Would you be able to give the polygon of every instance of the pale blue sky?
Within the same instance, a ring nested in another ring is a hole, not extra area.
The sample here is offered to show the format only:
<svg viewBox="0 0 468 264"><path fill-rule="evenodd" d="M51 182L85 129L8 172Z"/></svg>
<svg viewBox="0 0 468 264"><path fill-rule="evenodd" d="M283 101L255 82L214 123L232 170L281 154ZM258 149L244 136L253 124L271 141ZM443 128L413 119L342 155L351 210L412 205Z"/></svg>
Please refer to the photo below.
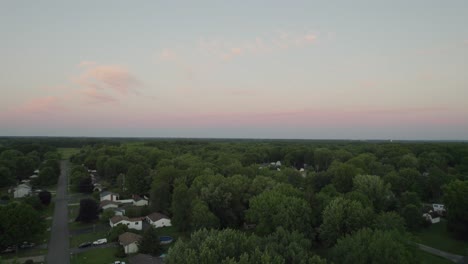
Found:
<svg viewBox="0 0 468 264"><path fill-rule="evenodd" d="M0 135L127 136L148 136L290 138L329 138L468 139L468 1L296 1L289 3L282 1L190 1L186 3L165 3L158 1L3 1L0 5L0 90Z"/></svg>

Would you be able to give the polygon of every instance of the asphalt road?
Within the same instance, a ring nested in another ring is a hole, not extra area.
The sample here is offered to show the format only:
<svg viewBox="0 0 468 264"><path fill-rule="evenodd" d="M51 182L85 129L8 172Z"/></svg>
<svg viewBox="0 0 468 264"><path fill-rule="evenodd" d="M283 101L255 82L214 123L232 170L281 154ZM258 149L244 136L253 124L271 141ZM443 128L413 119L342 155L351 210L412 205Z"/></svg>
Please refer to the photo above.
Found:
<svg viewBox="0 0 468 264"><path fill-rule="evenodd" d="M48 264L70 264L69 245L68 214L67 184L68 184L67 180L69 171L69 161L62 160L60 165L61 171L57 186L57 193L55 201L55 208L51 232L51 236L48 247L48 254L46 259Z"/></svg>

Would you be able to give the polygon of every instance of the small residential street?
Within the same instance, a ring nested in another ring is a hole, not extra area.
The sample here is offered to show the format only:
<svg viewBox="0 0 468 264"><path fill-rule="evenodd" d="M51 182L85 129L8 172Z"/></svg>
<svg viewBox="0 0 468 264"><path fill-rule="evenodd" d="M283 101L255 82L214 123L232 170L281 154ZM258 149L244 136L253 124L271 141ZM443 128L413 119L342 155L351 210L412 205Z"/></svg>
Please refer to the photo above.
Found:
<svg viewBox="0 0 468 264"><path fill-rule="evenodd" d="M70 264L69 247L68 213L67 181L69 170L69 161L62 160L60 165L61 171L57 186L57 195L55 201L55 208L51 231L51 235L48 248L48 254L46 260L48 264Z"/></svg>

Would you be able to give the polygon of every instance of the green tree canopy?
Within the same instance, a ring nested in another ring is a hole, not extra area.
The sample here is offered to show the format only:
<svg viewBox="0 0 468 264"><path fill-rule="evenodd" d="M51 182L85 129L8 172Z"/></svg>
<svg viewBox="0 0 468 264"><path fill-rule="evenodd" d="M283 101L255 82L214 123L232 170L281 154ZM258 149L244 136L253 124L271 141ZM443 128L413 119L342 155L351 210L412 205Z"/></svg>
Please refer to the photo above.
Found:
<svg viewBox="0 0 468 264"><path fill-rule="evenodd" d="M5 206L0 206L0 247L4 247L14 245L19 245L25 241L31 241L38 235L42 234L45 230L45 222L41 220L40 214L30 206L22 203L10 203Z"/></svg>
<svg viewBox="0 0 468 264"><path fill-rule="evenodd" d="M447 208L447 219L448 221L447 226L448 230L460 238L464 239L468 239L468 181L463 181L457 180L450 183L443 188L444 194L443 198L445 205Z"/></svg>
<svg viewBox="0 0 468 264"><path fill-rule="evenodd" d="M415 255L415 250L411 244L408 237L397 231L391 230L386 231L380 230L373 230L365 228L346 236L338 240L331 253L333 261L336 263L345 264L355 264L359 263L368 264L378 263L387 264L407 264L418 263L418 260Z"/></svg>
<svg viewBox="0 0 468 264"><path fill-rule="evenodd" d="M368 226L373 220L373 213L371 208L363 207L361 203L339 197L331 201L323 211L323 222L320 228L320 237L325 240L325 244L329 246L333 245L337 240L339 238L347 234L350 234L361 228Z"/></svg>

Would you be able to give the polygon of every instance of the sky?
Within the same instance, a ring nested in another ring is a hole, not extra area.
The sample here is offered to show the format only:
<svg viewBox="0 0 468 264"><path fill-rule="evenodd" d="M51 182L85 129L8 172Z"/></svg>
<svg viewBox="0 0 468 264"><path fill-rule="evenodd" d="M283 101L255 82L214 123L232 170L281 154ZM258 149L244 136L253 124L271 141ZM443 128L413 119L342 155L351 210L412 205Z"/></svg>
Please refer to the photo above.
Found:
<svg viewBox="0 0 468 264"><path fill-rule="evenodd" d="M232 138L369 139L468 140L468 0L434 1L430 0L392 1L166 1L37 1L0 1L0 136L177 137Z"/></svg>

